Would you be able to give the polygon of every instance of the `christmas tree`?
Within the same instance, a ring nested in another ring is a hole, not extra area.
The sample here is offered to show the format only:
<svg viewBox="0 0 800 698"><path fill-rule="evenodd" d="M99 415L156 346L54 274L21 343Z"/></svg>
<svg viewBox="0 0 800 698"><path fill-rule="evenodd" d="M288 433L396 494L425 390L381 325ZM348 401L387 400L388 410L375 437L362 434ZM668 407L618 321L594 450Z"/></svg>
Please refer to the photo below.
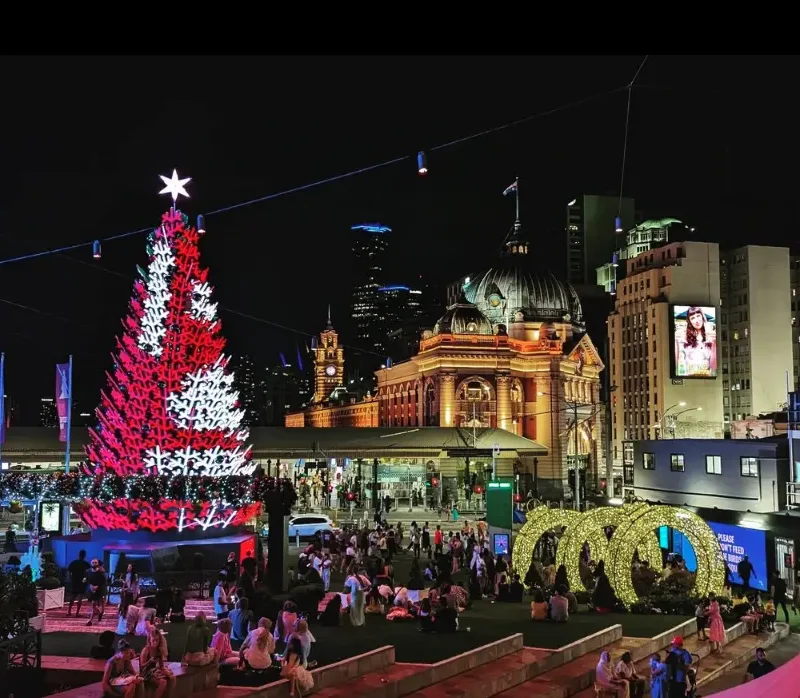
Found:
<svg viewBox="0 0 800 698"><path fill-rule="evenodd" d="M260 503L238 502L238 507L225 500L225 478L252 475L256 467L246 444L249 432L240 425L244 416L223 349L225 344L206 270L200 266L198 231L174 205L148 239L149 265L140 270L122 335L117 339L117 354L97 411L99 426L92 431L84 470L97 477L115 475L132 484L138 497L102 498L87 501L75 507L84 522L92 528L131 531L139 530L162 531L218 527L242 524L259 512ZM164 497L142 497L144 479L162 477ZM195 493L195 501L186 501L187 486L170 487L171 482L184 483L198 476L204 484Z"/></svg>

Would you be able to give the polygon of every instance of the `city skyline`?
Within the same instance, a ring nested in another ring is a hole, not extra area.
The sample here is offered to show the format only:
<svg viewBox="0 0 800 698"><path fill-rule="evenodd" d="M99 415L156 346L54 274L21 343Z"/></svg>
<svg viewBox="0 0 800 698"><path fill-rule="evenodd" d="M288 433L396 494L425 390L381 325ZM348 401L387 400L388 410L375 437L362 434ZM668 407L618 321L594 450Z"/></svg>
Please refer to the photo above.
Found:
<svg viewBox="0 0 800 698"><path fill-rule="evenodd" d="M167 202L157 196L158 176L177 167L182 176L193 176L184 210L192 217L227 205L367 166L394 154L414 154L419 150L615 88L629 81L643 57L629 56L597 60L585 58L463 59L387 61L387 91L426 108L306 118L291 124L307 104L283 99L262 123L246 113L258 99L233 95L231 107L205 104L195 62L182 61L188 79L179 94L162 99L147 82L149 59L112 59L103 70L82 59L63 61L76 78L75 109L56 123L38 103L60 77L54 59L4 59L15 70L8 89L20 108L5 117L17 135L5 156L8 185L0 194L5 259L155 225ZM429 175L420 178L412 161L208 219L202 253L223 308L222 316L232 355L249 354L268 363L321 330L329 303L345 346L359 349L347 321L350 292L347 235L352 225L378 219L393 228L390 283L410 283L419 274L443 287L494 254L513 219L513 207L500 193L515 177L520 176L522 219L540 258L560 276L564 276L563 208L576 193L618 195L626 95L618 93L445 150L428 150ZM697 225L696 237L740 245L755 228L767 244L787 244L794 213L772 205L789 184L779 164L770 163L769 138L790 138L777 125L764 132L757 110L781 119L780 95L770 93L770 85L790 69L792 59L655 58L648 60L633 98L624 194L649 216L671 215ZM5 265L0 283L0 316L5 328L8 394L29 394L35 402L52 391L52 364L75 355L75 391L83 403L96 403L137 266L145 260L144 234L104 244L100 261L85 249ZM272 94L293 95L295 75L321 64L310 59L256 59L255 64L281 66ZM101 110L92 94L110 66L131 78L122 91L104 95ZM225 78L246 81L248 73L243 61L233 60L203 75L214 86ZM533 92L510 91L524 70L542 83ZM357 95L363 79L355 74L340 86L342 95ZM324 71L311 76L311 92L320 100ZM727 109L734 87L752 96ZM162 105L144 118L134 106L149 102ZM432 74L411 86L402 72ZM55 216L30 216L43 201ZM434 93L445 71L450 77L443 95ZM176 108L187 114L174 128ZM483 96L478 109L469 91ZM738 199L736 211L725 204ZM355 68L353 60L336 64Z"/></svg>

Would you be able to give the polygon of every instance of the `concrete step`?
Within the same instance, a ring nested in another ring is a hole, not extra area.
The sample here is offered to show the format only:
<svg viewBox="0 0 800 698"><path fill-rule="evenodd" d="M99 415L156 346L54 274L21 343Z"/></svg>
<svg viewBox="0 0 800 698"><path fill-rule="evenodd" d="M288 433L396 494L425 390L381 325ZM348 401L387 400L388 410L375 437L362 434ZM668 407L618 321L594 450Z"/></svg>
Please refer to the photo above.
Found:
<svg viewBox="0 0 800 698"><path fill-rule="evenodd" d="M464 698L488 698L526 681L543 669L539 663L551 656L552 652L539 649L523 648L522 650L497 658L491 663L478 666L410 694L410 698Z"/></svg>
<svg viewBox="0 0 800 698"><path fill-rule="evenodd" d="M317 691L314 695L326 698L360 698L365 695L371 698L398 698L418 690L430 683L430 665L403 663L396 663L381 671L369 673L346 682Z"/></svg>
<svg viewBox="0 0 800 698"><path fill-rule="evenodd" d="M777 623L775 633L755 635L746 634L743 624L737 624L726 630L727 640L721 655L711 655L710 650L710 643L699 639L696 634L685 638L684 648L691 653L700 657L698 679L698 687L709 683L723 674L749 663L752 659L755 648L760 646L765 648L784 638L789 632L789 625ZM649 656L636 662L637 673L647 680L645 694L649 695L650 688L649 683ZM593 685L574 695L576 698L595 698Z"/></svg>
<svg viewBox="0 0 800 698"><path fill-rule="evenodd" d="M599 652L591 652L507 690L500 694L500 698L528 698L532 695L543 698L565 698L577 694L593 685L598 656ZM604 647L615 657L627 651L631 651L636 657L638 649L646 645L650 640L643 638L636 638L624 637Z"/></svg>

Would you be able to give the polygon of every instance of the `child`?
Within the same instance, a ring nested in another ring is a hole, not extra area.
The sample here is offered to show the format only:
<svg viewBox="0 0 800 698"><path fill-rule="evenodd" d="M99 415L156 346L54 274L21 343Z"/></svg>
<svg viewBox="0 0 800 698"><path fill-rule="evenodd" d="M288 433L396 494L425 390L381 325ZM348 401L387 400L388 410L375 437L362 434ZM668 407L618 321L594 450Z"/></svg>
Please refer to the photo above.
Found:
<svg viewBox="0 0 800 698"><path fill-rule="evenodd" d="M776 616L776 609L773 598L769 597L764 607L764 620L767 630L774 633L774 624Z"/></svg>
<svg viewBox="0 0 800 698"><path fill-rule="evenodd" d="M309 630L307 622L301 618L297 623L296 630L294 634L300 641L303 652L303 666L308 669L310 665L317 663L315 662L309 662L309 657L311 649L311 644L315 642L315 638Z"/></svg>
<svg viewBox="0 0 800 698"><path fill-rule="evenodd" d="M696 607L695 614L697 627L698 639L705 641L708 639L706 631L708 621L706 614L707 599L704 598L700 600Z"/></svg>
<svg viewBox="0 0 800 698"><path fill-rule="evenodd" d="M322 564L322 577L324 588L324 592L327 593L329 591L331 575L332 561L330 554L326 553L325 552Z"/></svg>

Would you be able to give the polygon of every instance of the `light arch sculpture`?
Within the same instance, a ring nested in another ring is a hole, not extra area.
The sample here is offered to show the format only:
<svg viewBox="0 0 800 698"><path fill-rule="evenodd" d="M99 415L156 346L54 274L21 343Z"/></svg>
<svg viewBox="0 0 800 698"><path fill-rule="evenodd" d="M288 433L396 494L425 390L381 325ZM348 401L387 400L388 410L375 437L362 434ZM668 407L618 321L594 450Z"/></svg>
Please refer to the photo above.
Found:
<svg viewBox="0 0 800 698"><path fill-rule="evenodd" d="M609 541L606 537L605 528L612 527L616 530L625 522L639 516L650 508L645 503L637 503L614 507L600 507L581 514L580 519L569 527L559 543L555 566L565 565L571 591L586 590L580 576L580 558L584 543L588 543L592 558L596 563L604 559L608 568L608 559ZM640 559L645 559L661 565L661 550L658 539L654 531L646 531L636 543Z"/></svg>
<svg viewBox="0 0 800 698"><path fill-rule="evenodd" d="M648 534L663 526L670 527L684 534L693 547L697 561L695 593L703 598L710 593L720 594L724 589L726 563L716 535L698 515L680 508L662 505L648 506L635 517L629 517L616 528L609 543L606 561L606 571L617 596L627 607L636 602L638 597L633 587L631 571L633 556L639 542Z"/></svg>
<svg viewBox="0 0 800 698"><path fill-rule="evenodd" d="M533 554L535 547L542 535L548 531L570 526L578 520L581 514L571 509L549 508L545 506L541 506L528 512L526 522L520 530L514 542L512 553L512 568L522 576L526 574L533 558Z"/></svg>

